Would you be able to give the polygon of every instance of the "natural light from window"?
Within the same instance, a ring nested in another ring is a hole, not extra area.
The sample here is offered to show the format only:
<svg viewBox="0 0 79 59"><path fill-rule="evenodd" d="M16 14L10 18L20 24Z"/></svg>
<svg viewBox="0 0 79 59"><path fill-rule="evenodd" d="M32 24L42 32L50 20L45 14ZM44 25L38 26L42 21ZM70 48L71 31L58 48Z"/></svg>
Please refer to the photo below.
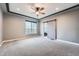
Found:
<svg viewBox="0 0 79 59"><path fill-rule="evenodd" d="M36 34L37 32L37 22L27 21L25 21L25 34L27 35L32 34Z"/></svg>

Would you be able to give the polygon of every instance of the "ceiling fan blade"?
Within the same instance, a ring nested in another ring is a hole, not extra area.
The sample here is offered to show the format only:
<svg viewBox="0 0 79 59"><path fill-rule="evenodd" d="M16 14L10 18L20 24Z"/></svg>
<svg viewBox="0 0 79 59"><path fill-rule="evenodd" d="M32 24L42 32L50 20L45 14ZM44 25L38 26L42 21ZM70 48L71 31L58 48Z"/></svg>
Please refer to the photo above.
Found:
<svg viewBox="0 0 79 59"><path fill-rule="evenodd" d="M38 12L41 14L46 14L43 12Z"/></svg>
<svg viewBox="0 0 79 59"><path fill-rule="evenodd" d="M46 13L42 13L40 14L44 14Z"/></svg>
<svg viewBox="0 0 79 59"><path fill-rule="evenodd" d="M40 11L44 10L43 6L40 10Z"/></svg>
<svg viewBox="0 0 79 59"><path fill-rule="evenodd" d="M37 11L37 9L35 6L33 7L30 8L35 12Z"/></svg>

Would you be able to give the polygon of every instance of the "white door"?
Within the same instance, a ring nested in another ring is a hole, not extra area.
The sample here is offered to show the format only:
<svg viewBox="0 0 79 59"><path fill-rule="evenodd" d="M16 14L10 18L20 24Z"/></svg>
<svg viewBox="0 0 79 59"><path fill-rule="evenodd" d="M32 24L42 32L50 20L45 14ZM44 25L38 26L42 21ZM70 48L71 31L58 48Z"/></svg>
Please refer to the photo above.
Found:
<svg viewBox="0 0 79 59"><path fill-rule="evenodd" d="M47 37L53 40L55 39L56 35L55 31L56 33L56 27L55 29L56 25L56 21L52 21L44 23L44 32L48 33L47 34Z"/></svg>
<svg viewBox="0 0 79 59"><path fill-rule="evenodd" d="M48 32L48 37L51 39L55 39L55 21L51 21L53 22L48 22L48 31L47 34Z"/></svg>

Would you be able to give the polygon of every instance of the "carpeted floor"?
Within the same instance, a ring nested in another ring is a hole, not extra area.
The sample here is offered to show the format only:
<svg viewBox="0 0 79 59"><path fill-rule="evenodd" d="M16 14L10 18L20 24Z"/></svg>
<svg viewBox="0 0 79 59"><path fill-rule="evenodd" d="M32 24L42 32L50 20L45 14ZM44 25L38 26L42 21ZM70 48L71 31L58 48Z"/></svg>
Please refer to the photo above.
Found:
<svg viewBox="0 0 79 59"><path fill-rule="evenodd" d="M51 40L47 38L39 37L35 38L26 39L17 41L16 41L5 43L0 47L0 55L3 56L79 56L79 45L71 44L72 43L67 43L63 41L57 40Z"/></svg>

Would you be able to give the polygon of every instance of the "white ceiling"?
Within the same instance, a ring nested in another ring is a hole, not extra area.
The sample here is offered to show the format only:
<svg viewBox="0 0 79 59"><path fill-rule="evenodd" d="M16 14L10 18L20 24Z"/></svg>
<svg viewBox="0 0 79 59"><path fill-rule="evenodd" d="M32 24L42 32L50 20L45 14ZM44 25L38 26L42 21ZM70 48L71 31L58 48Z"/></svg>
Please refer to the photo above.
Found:
<svg viewBox="0 0 79 59"><path fill-rule="evenodd" d="M42 6L46 9L44 10L45 14L43 15L41 15L37 17L36 15L31 8L32 7L34 3L9 3L9 5L10 11L14 12L28 16L35 18L38 18L39 19L44 17L55 13L63 10L78 4L74 3L43 3L39 4L39 3L36 5L41 6Z"/></svg>

